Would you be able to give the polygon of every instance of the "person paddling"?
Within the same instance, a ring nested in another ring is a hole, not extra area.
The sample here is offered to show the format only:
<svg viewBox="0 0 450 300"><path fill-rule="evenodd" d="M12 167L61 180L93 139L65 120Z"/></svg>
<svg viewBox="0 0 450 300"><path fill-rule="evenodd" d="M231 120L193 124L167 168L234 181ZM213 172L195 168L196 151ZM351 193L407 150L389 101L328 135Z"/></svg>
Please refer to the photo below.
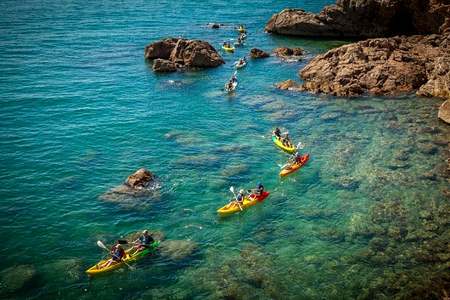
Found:
<svg viewBox="0 0 450 300"><path fill-rule="evenodd" d="M281 139L281 131L277 126L273 132L273 136L274 135L279 139Z"/></svg>
<svg viewBox="0 0 450 300"><path fill-rule="evenodd" d="M149 248L149 247L154 241L153 237L149 234L148 230L144 230L141 236L132 243L137 244L132 248L135 248L136 249L134 253L136 253L145 249Z"/></svg>
<svg viewBox="0 0 450 300"><path fill-rule="evenodd" d="M117 242L111 249L110 253L112 257L106 262L100 266L98 266L99 269L106 268L110 266L114 263L117 263L123 260L126 254L125 251L120 243L120 241L117 241Z"/></svg>
<svg viewBox="0 0 450 300"><path fill-rule="evenodd" d="M245 196L245 192L242 188L236 196L236 200L237 200L239 204L243 204L244 196Z"/></svg>

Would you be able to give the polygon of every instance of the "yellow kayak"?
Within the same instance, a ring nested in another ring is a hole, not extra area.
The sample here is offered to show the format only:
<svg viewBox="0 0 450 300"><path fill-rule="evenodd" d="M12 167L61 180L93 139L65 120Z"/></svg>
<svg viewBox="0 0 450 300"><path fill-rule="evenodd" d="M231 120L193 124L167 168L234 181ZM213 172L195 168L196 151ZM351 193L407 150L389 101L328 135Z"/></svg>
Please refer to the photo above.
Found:
<svg viewBox="0 0 450 300"><path fill-rule="evenodd" d="M235 51L235 47L231 46L231 47L222 46L222 49L225 51L230 52L234 52Z"/></svg>
<svg viewBox="0 0 450 300"><path fill-rule="evenodd" d="M109 259L102 260L87 270L86 271L87 275L93 276L109 272L119 268L125 265L124 261L129 264L134 262L148 255L153 254L157 251L156 250L160 243L159 241L155 241L147 248L137 253L130 254L131 248L125 251L125 257L123 261L117 262L113 262L110 266L101 268L97 267L106 263Z"/></svg>
<svg viewBox="0 0 450 300"><path fill-rule="evenodd" d="M241 205L240 205L243 211L244 210L249 207L253 206L260 202L264 201L264 199L268 197L270 193L265 191L259 196L254 195L256 194L251 194L250 196L246 196L243 201ZM221 216L226 216L242 211L236 201L233 201L228 204L217 210L218 214Z"/></svg>
<svg viewBox="0 0 450 300"><path fill-rule="evenodd" d="M292 145L292 146L289 147L284 145L283 144L280 139L274 135L273 134L272 139L276 146L277 146L284 151L290 154L292 154L296 151L296 147Z"/></svg>

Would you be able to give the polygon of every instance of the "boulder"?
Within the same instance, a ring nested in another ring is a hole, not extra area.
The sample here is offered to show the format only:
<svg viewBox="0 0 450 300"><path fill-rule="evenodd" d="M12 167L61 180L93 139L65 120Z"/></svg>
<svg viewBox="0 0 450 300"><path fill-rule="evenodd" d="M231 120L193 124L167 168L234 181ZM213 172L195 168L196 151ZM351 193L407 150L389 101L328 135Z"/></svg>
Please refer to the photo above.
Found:
<svg viewBox="0 0 450 300"><path fill-rule="evenodd" d="M364 94L381 95L396 95L413 92L428 84L430 80L436 81L435 77L429 78L431 70L437 68L441 59L449 59L450 53L447 46L448 38L439 35L422 36L418 35L407 37L403 36L399 37L371 39L343 46L329 51L311 60L307 66L300 71L300 75L304 82L301 89L316 93L322 93L340 96L355 96ZM449 80L445 73L438 75L445 84L449 85ZM430 91L429 96L440 96L440 91Z"/></svg>
<svg viewBox="0 0 450 300"><path fill-rule="evenodd" d="M293 80L290 79L279 83L278 83L275 85L277 89L286 90L299 90L301 86L301 85Z"/></svg>
<svg viewBox="0 0 450 300"><path fill-rule="evenodd" d="M260 49L256 48L252 48L250 51L250 54L251 58L255 59L262 58L266 58L270 56L269 53L266 52Z"/></svg>
<svg viewBox="0 0 450 300"><path fill-rule="evenodd" d="M155 72L173 72L177 71L177 67L176 64L169 60L163 59L155 59L153 63L152 70Z"/></svg>
<svg viewBox="0 0 450 300"><path fill-rule="evenodd" d="M188 240L169 240L162 242L159 249L162 256L168 257L173 260L181 260L193 254L197 250L198 246L194 241Z"/></svg>
<svg viewBox="0 0 450 300"><path fill-rule="evenodd" d="M0 295L12 293L19 291L32 281L36 276L36 271L34 267L30 265L19 265L5 269L0 272Z"/></svg>
<svg viewBox="0 0 450 300"><path fill-rule="evenodd" d="M134 173L129 176L124 183L111 189L101 196L101 199L116 202L121 202L123 199L128 201L127 197L139 197L151 195L156 191L160 189L161 187L160 183L156 176L145 168L141 168Z"/></svg>
<svg viewBox="0 0 450 300"><path fill-rule="evenodd" d="M440 107L439 109L438 116L439 118L448 124L450 124L450 100L446 100Z"/></svg>
<svg viewBox="0 0 450 300"><path fill-rule="evenodd" d="M153 174L145 168L141 168L134 173L129 176L128 177L125 183L128 186L132 188L137 188L139 189L148 187L150 184L155 178L154 174Z"/></svg>
<svg viewBox="0 0 450 300"><path fill-rule="evenodd" d="M286 59L286 58L295 57L299 57L305 54L304 50L301 48L295 48L279 47L281 48L276 48L271 52L273 53L278 57Z"/></svg>
<svg viewBox="0 0 450 300"><path fill-rule="evenodd" d="M219 66L224 63L224 61L217 51L208 42L199 40L192 40L180 38L171 38L153 43L149 45L145 48L144 57L150 60L155 60L153 68L154 71L165 72L172 72L175 70L190 68L210 68Z"/></svg>
<svg viewBox="0 0 450 300"><path fill-rule="evenodd" d="M287 35L319 37L382 37L400 34L422 34L437 33L449 27L444 25L450 13L450 6L447 0L362 0L337 0L336 4L324 7L319 14L310 13L300 9L285 9L271 17L265 28L266 32Z"/></svg>

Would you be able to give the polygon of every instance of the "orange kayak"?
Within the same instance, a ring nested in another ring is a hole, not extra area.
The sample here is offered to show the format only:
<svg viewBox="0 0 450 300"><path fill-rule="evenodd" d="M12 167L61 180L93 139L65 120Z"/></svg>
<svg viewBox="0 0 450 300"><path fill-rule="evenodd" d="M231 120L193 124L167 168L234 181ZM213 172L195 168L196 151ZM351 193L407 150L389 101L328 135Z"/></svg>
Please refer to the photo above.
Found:
<svg viewBox="0 0 450 300"><path fill-rule="evenodd" d="M306 164L309 159L309 154L302 155L299 162L296 162L288 166L287 166L281 170L279 175L282 177L284 177L298 170L304 165Z"/></svg>

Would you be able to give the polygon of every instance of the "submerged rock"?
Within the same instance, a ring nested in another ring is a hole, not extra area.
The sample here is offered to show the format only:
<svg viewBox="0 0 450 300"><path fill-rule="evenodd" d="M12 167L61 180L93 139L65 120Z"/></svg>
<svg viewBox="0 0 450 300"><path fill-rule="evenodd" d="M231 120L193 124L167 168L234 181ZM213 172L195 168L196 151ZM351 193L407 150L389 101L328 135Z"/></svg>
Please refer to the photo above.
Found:
<svg viewBox="0 0 450 300"><path fill-rule="evenodd" d="M72 284L80 280L84 277L83 266L82 260L78 258L70 258L66 259L60 259L52 262L44 266L43 269L46 274L50 274L46 277L54 283L61 284Z"/></svg>
<svg viewBox="0 0 450 300"><path fill-rule="evenodd" d="M181 260L186 258L190 256L198 249L198 245L194 241L188 240L168 240L161 243L159 248L161 255L169 258L173 260Z"/></svg>
<svg viewBox="0 0 450 300"><path fill-rule="evenodd" d="M22 289L34 279L36 275L36 271L34 267L30 265L19 265L5 269L0 272L0 295L5 294L13 293L18 291Z"/></svg>
<svg viewBox="0 0 450 300"><path fill-rule="evenodd" d="M260 49L256 48L252 48L250 51L250 57L254 59L262 58L266 58L270 56L269 53L266 52Z"/></svg>
<svg viewBox="0 0 450 300"><path fill-rule="evenodd" d="M210 68L219 66L225 63L224 61L215 48L205 41L197 40L191 40L180 38L169 38L151 44L146 46L144 55L145 59L154 60L153 70L157 72L171 72L182 69L199 68Z"/></svg>
<svg viewBox="0 0 450 300"><path fill-rule="evenodd" d="M308 13L300 9L285 9L271 17L266 25L265 30L270 33L289 35L318 37L372 37L391 36L397 34L419 34L438 33L449 13L448 3L444 0L367 0L363 1L337 0L335 5L326 6L319 14Z"/></svg>
<svg viewBox="0 0 450 300"><path fill-rule="evenodd" d="M153 173L144 168L141 168L134 173L129 176L124 183L116 187L111 189L107 192L101 196L102 199L110 201L119 201L125 197L138 197L150 195L160 188L161 186L159 181Z"/></svg>

